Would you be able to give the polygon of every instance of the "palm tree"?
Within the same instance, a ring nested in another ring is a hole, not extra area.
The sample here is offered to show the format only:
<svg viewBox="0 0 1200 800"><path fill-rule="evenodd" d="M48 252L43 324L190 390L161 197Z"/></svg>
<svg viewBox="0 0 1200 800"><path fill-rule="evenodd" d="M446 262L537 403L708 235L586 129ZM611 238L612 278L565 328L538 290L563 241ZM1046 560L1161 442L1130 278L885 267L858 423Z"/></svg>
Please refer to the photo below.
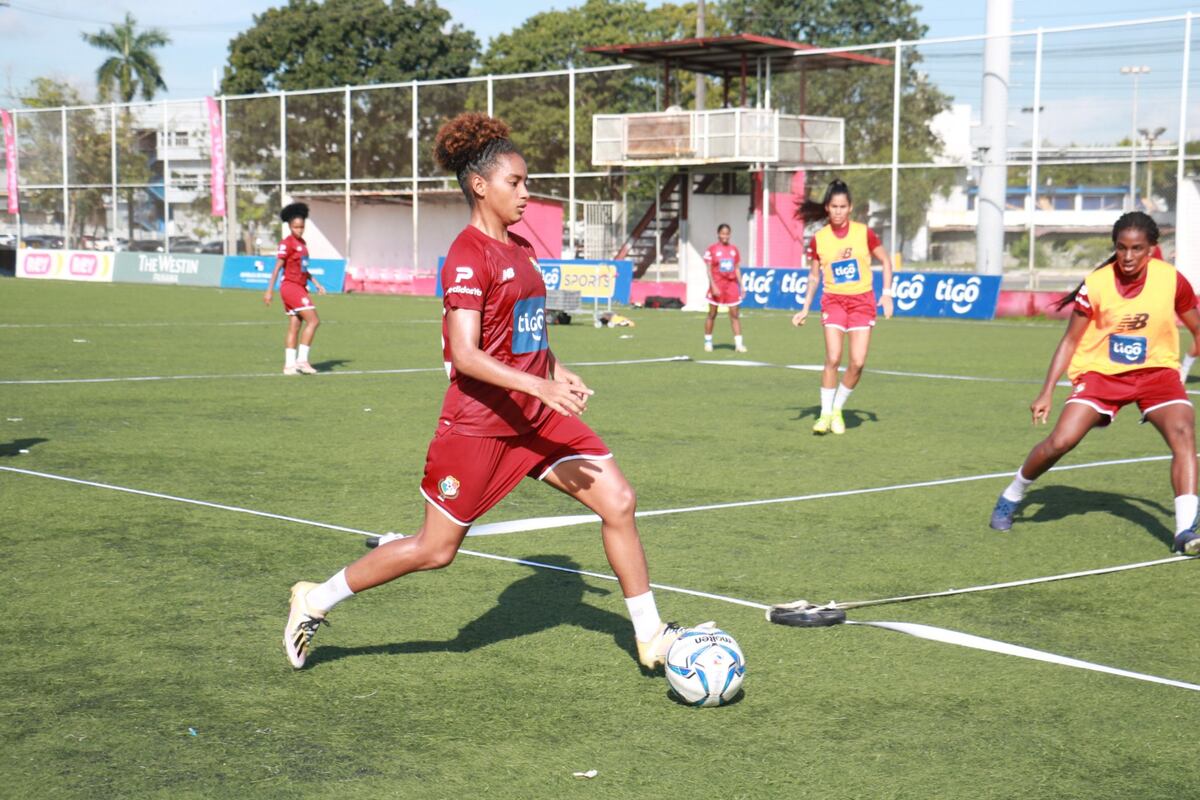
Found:
<svg viewBox="0 0 1200 800"><path fill-rule="evenodd" d="M114 87L121 102L130 103L139 92L144 100L151 100L158 89L166 89L158 62L152 50L166 45L171 41L166 32L155 27L138 33L136 19L127 11L124 22L112 24L111 30L81 34L84 41L93 46L113 54L102 63L96 73L98 88L101 100L111 100Z"/></svg>

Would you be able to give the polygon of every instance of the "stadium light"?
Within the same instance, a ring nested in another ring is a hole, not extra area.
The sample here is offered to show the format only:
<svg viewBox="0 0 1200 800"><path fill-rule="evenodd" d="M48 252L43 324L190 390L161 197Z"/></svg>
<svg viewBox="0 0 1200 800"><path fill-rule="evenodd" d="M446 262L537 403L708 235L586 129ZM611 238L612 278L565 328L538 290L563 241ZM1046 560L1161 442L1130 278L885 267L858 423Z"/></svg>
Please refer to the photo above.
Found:
<svg viewBox="0 0 1200 800"><path fill-rule="evenodd" d="M1149 66L1120 66L1120 74L1133 76L1133 93L1130 156L1130 172L1129 189L1127 198L1128 206L1126 210L1130 211L1136 208L1136 160L1137 126L1138 93L1139 79L1142 75L1149 74L1151 70Z"/></svg>

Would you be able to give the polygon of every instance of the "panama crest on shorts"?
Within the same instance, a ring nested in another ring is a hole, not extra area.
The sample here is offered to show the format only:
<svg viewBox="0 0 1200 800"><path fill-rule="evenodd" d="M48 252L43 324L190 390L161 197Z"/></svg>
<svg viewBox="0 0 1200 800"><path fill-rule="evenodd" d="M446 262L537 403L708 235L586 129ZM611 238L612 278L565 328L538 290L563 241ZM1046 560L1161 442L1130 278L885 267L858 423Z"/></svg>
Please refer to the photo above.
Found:
<svg viewBox="0 0 1200 800"><path fill-rule="evenodd" d="M461 484L455 477L449 475L438 481L439 499L444 500L453 499L458 496Z"/></svg>

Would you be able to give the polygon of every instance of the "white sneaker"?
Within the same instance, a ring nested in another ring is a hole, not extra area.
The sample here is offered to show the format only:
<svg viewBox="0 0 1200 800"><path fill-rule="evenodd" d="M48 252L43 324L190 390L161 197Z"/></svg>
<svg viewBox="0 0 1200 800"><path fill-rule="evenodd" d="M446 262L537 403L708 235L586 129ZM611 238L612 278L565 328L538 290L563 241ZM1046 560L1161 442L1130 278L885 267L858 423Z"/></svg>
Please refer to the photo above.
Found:
<svg viewBox="0 0 1200 800"><path fill-rule="evenodd" d="M747 348L743 345L736 345L734 350L738 353L744 353L748 352Z"/></svg>
<svg viewBox="0 0 1200 800"><path fill-rule="evenodd" d="M305 361L296 362L295 368L299 373L308 375L317 374L318 372L309 362Z"/></svg>
<svg viewBox="0 0 1200 800"><path fill-rule="evenodd" d="M283 375L287 376L292 375L296 375L300 374L295 364L290 366L285 366L283 369Z"/></svg>
<svg viewBox="0 0 1200 800"><path fill-rule="evenodd" d="M652 670L665 664L667 654L672 644L686 630L675 622L663 623L657 633L647 642L637 641L638 658L641 665L647 669Z"/></svg>
<svg viewBox="0 0 1200 800"><path fill-rule="evenodd" d="M712 352L714 348L712 342L708 342L706 341L704 345L704 352Z"/></svg>
<svg viewBox="0 0 1200 800"><path fill-rule="evenodd" d="M304 666L312 638L318 628L325 620L325 613L309 607L306 602L306 595L318 585L311 582L298 582L291 587L290 611L283 637L283 643L286 655L294 668L299 669Z"/></svg>

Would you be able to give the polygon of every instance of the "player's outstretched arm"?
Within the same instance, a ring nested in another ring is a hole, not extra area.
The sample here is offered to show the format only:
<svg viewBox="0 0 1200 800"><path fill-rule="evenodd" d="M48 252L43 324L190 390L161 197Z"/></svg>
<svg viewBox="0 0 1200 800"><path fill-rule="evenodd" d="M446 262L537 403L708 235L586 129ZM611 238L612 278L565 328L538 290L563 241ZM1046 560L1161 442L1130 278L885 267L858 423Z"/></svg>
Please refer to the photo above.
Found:
<svg viewBox="0 0 1200 800"><path fill-rule="evenodd" d="M872 251L872 255L882 263L883 285L881 301L885 319L891 319L894 309L892 291L892 263L887 250L883 245L879 245Z"/></svg>
<svg viewBox="0 0 1200 800"><path fill-rule="evenodd" d="M276 263L269 280L267 288L264 294L264 303L268 305L271 303L273 288L276 284L280 272L284 266L284 258L277 258Z"/></svg>
<svg viewBox="0 0 1200 800"><path fill-rule="evenodd" d="M1080 311L1074 311L1071 316L1066 330L1052 357L1042 389L1031 405L1032 420L1034 424L1048 422L1055 385L1066 370L1082 336L1090 322L1089 318Z"/></svg>
<svg viewBox="0 0 1200 800"><path fill-rule="evenodd" d="M810 264L807 282L807 288L801 310L794 315L791 322L795 326L801 326L805 324L818 283L817 282L820 278L820 271L821 267L819 259L810 256Z"/></svg>

